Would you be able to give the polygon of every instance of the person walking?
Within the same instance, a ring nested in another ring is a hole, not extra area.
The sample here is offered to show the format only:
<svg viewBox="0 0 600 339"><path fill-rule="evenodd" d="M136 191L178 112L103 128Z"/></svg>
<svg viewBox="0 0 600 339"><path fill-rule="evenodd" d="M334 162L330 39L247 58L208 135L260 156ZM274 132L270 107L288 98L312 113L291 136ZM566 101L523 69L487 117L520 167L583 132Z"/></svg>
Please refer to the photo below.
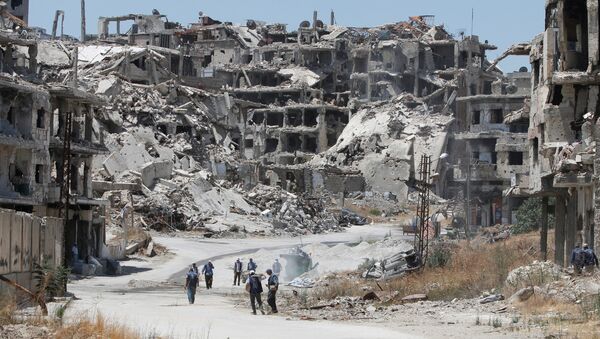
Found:
<svg viewBox="0 0 600 339"><path fill-rule="evenodd" d="M581 249L580 245L576 245L571 254L571 262L570 262L574 269L575 274L581 274L583 268L585 264L585 252Z"/></svg>
<svg viewBox="0 0 600 339"><path fill-rule="evenodd" d="M273 274L274 274L278 277L279 277L282 269L282 266L278 259L275 259L275 261L272 266L272 270Z"/></svg>
<svg viewBox="0 0 600 339"><path fill-rule="evenodd" d="M257 265L253 260L251 257L249 260L249 263L247 265L247 270L250 271L256 271L257 267Z"/></svg>
<svg viewBox="0 0 600 339"><path fill-rule="evenodd" d="M235 261L234 266L234 279L233 283L234 287L237 283L237 286L240 286L241 277L242 273L242 267L243 267L242 263L239 258Z"/></svg>
<svg viewBox="0 0 600 339"><path fill-rule="evenodd" d="M583 247L583 251L585 256L584 263L586 273L592 273L594 270L594 268L598 268L599 265L599 261L593 249L589 248L589 244L584 244Z"/></svg>
<svg viewBox="0 0 600 339"><path fill-rule="evenodd" d="M275 274L273 270L269 269L266 272L269 277L268 278L267 284L268 290L268 295L267 302L268 304L271 308L271 313L278 313L277 307L276 304L276 294L278 290L279 282L278 275Z"/></svg>
<svg viewBox="0 0 600 339"><path fill-rule="evenodd" d="M246 290L250 296L250 300L253 314L256 315L256 303L258 303L259 311L264 315L265 313L263 307L261 296L263 290L261 281L262 277L259 275L255 274L255 271L251 270L248 278L246 282Z"/></svg>
<svg viewBox="0 0 600 339"><path fill-rule="evenodd" d="M212 289L213 278L213 274L214 266L210 260L208 263L203 266L202 273L203 274L205 278L206 288L208 289Z"/></svg>
<svg viewBox="0 0 600 339"><path fill-rule="evenodd" d="M186 291L189 303L190 304L194 304L195 302L196 289L199 284L199 281L198 276L194 271L193 267L190 267L190 268L186 276L186 280L184 290Z"/></svg>

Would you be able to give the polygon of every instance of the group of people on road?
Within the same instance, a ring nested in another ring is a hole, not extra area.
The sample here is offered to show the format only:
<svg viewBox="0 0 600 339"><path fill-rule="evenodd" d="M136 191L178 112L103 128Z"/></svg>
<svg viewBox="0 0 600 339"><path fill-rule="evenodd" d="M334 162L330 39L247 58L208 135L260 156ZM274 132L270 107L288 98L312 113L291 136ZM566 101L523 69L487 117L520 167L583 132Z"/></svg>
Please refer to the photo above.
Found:
<svg viewBox="0 0 600 339"><path fill-rule="evenodd" d="M206 289L212 289L213 276L214 272L214 266L211 261L208 261L203 267L200 273L196 263L193 263L190 268L186 275L186 279L184 289L187 293L188 299L189 304L194 304L195 300L196 290L199 285L200 278L200 274L204 275L204 279L206 284Z"/></svg>
<svg viewBox="0 0 600 339"><path fill-rule="evenodd" d="M576 274L581 274L585 271L587 273L593 272L594 268L598 268L599 265L599 261L594 251L590 248L588 244L583 244L583 249L578 243L573 250L571 254L571 264L573 267Z"/></svg>
<svg viewBox="0 0 600 339"><path fill-rule="evenodd" d="M246 267L247 273L247 278L245 282L245 288L249 295L253 314L256 315L257 307L262 314L266 314L263 307L262 296L263 290L262 281L266 278L261 274L257 273L258 265L251 257ZM189 304L194 304L195 300L196 290L199 285L200 278L200 274L204 275L205 284L207 289L212 289L213 277L215 268L211 261L207 261L200 273L197 266L194 262L186 274L185 289L188 298ZM283 267L277 258L272 266L273 267L266 270L267 279L266 283L267 293L267 303L270 307L270 313L278 313L276 302L276 297L279 286L279 277ZM243 273L243 264L239 257L234 263L233 268L234 277L233 282L233 286L240 286Z"/></svg>

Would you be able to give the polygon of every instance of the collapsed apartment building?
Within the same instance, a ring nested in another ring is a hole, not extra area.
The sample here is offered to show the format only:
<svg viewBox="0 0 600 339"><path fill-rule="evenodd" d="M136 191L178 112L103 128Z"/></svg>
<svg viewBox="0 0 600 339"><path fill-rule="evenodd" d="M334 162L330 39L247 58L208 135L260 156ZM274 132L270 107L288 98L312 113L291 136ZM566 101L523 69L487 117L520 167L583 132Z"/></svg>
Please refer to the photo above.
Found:
<svg viewBox="0 0 600 339"><path fill-rule="evenodd" d="M155 127L164 135L174 137L184 132L204 146L216 144L231 150L240 161L229 167L212 156L207 166L219 179L238 178L248 190L258 183L282 187L288 191L314 193L324 191L343 194L368 191L390 192L405 200L415 179L421 155L431 155L435 160L447 151L450 159L435 163L435 192L447 198L471 195L470 224L486 226L514 222L514 213L528 192L516 188L527 186L528 149L525 136L530 75L526 70L506 75L486 59L486 51L497 48L473 35L454 38L428 16L413 17L405 22L373 28L355 28L324 24L315 12L312 22L306 20L289 33L285 24L267 24L251 19L243 26L221 21L203 15L186 29L156 11L151 15L131 15L99 19L99 40L78 48L82 63L80 72L89 75L99 71L101 75L111 74L130 83L163 86L171 79L202 90L202 94L211 97L209 101L184 103L172 111L180 116L143 119L148 127ZM212 126L200 128L186 117L190 110L202 110ZM101 80L101 84L88 90L114 97L115 80ZM121 34L120 22L133 19L131 30ZM368 120L385 128L361 132ZM372 116L386 110L396 112L379 121ZM108 23L117 22L117 34L109 34ZM115 172L104 166L110 175Z"/></svg>
<svg viewBox="0 0 600 339"><path fill-rule="evenodd" d="M106 248L105 229L107 223L125 228L134 223L157 229L188 229L201 226L209 217L233 212L255 215L280 213L275 224L294 235L341 229L333 219L323 213L323 204L308 196L373 192L407 201L423 154L435 159L435 192L446 198L468 197L469 222L474 226L514 222L513 212L527 194L529 154L527 135L529 76L527 70L505 75L486 58L486 51L497 48L475 36L453 37L429 16L411 17L408 21L372 28L354 28L322 23L317 14L289 32L286 25L249 20L245 25L236 25L201 15L198 22L184 27L156 11L150 15L138 14L100 18L98 37L87 36L87 42L10 40L5 55L6 70L29 68L28 76L48 84L36 86L21 79L17 85L7 80L6 87L23 86L29 90L6 90L6 101L13 104L31 92L31 125L16 123L18 133L6 135L8 160L1 176L6 185L2 207L65 220L63 253L77 242L81 255L120 257ZM21 117L6 109L6 129ZM265 191L278 200L276 204L259 200ZM261 184L289 191L285 194L263 188ZM129 219L131 208L143 217ZM127 31L120 30L124 22L133 23ZM116 33L108 30L116 22ZM23 144L23 136L34 140Z"/></svg>
<svg viewBox="0 0 600 339"><path fill-rule="evenodd" d="M545 32L532 41L530 57L532 68L532 94L529 117L528 139L530 158L529 186L520 188L542 197L544 214L541 221L542 231L541 241L543 251L547 253L548 210L551 196L555 198L555 262L562 265L569 265L569 256L575 244L588 243L597 249L600 244L600 237L595 227L600 221L600 213L598 183L598 135L597 131L599 79L598 3L594 1L576 0L553 0L546 2L546 13Z"/></svg>

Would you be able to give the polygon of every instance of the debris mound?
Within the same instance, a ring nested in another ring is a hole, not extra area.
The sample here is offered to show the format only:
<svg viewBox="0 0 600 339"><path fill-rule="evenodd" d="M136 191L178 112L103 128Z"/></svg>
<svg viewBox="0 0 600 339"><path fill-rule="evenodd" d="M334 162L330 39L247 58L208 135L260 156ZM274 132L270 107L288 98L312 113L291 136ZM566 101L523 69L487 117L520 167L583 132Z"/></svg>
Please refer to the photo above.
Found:
<svg viewBox="0 0 600 339"><path fill-rule="evenodd" d="M271 220L274 228L284 231L293 235L315 234L341 231L343 228L339 223L338 219L332 214L326 211L324 201L318 198L309 197L306 195L298 195L285 191L278 187L274 187L259 185L246 194L247 200L262 211L261 215L266 218Z"/></svg>

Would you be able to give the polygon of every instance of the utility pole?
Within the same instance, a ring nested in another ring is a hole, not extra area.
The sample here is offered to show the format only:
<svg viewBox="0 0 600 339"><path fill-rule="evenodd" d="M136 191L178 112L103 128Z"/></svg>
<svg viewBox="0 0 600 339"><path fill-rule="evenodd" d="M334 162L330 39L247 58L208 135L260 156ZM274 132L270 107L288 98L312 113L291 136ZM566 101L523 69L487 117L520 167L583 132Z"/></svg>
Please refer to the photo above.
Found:
<svg viewBox="0 0 600 339"><path fill-rule="evenodd" d="M471 145L469 141L467 141L467 161L466 184L466 212L465 210L466 217L465 234L467 239L469 239L469 229L471 225L471 171L472 165L471 160L472 162L471 156L472 158L471 149Z"/></svg>
<svg viewBox="0 0 600 339"><path fill-rule="evenodd" d="M81 42L85 42L86 40L86 19L85 4L85 0L81 0Z"/></svg>

